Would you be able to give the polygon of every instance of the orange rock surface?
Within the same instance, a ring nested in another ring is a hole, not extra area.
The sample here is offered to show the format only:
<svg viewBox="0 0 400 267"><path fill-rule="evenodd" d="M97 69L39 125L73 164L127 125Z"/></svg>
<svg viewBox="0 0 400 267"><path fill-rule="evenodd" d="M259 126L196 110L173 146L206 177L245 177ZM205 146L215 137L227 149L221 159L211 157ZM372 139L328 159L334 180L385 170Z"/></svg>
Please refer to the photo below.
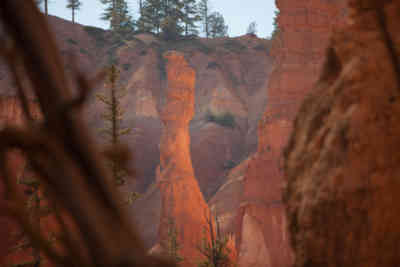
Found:
<svg viewBox="0 0 400 267"><path fill-rule="evenodd" d="M159 243L163 245L163 241L168 240L168 230L170 219L173 219L178 233L178 241L181 246L180 252L184 259L183 266L196 266L196 264L201 257L197 247L201 242L203 238L203 230L207 225L206 220L209 215L209 210L197 183L192 166L190 151L190 145L189 124L194 114L194 97L195 75L194 70L190 67L182 54L177 52L172 51L165 54L167 77L167 86L166 90L165 103L162 109L161 116L164 126L160 143L160 165L158 171L157 180L161 196L161 214L159 232Z"/></svg>

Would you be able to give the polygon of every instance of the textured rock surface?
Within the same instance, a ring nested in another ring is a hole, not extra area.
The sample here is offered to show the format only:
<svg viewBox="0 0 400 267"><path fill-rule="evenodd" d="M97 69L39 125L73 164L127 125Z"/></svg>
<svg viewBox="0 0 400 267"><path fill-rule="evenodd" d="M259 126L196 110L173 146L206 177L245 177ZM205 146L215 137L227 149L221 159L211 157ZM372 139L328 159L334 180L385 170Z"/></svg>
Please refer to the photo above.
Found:
<svg viewBox="0 0 400 267"><path fill-rule="evenodd" d="M217 214L220 224L221 229L224 234L231 234L235 232L235 228L236 218L243 192L243 182L245 173L248 167L251 157L250 157L229 171L224 180L223 185L218 188L218 190L208 202L209 207L213 214Z"/></svg>
<svg viewBox="0 0 400 267"><path fill-rule="evenodd" d="M287 150L285 164L288 183L286 194L292 241L296 254L296 267L332 266L355 267L359 266L374 267L399 266L400 220L399 212L400 190L399 176L400 116L399 72L400 42L398 31L400 24L400 1L355 1L349 1L350 6L349 13L351 23L335 35L327 54L327 60L320 80L309 97L304 102L295 124L295 129Z"/></svg>
<svg viewBox="0 0 400 267"><path fill-rule="evenodd" d="M159 232L159 243L162 245L164 240L168 240L168 229L170 219L173 219L178 233L178 240L181 246L180 252L184 259L184 266L195 266L200 257L197 245L200 244L203 237L203 229L207 226L206 219L209 214L208 207L199 188L196 178L195 178L190 155L190 146L189 123L194 114L194 101L195 71L190 67L182 54L175 51L165 53L164 58L166 59L167 83L165 103L161 113L161 118L164 125L160 145L160 165L158 171L157 180L161 196L161 214Z"/></svg>
<svg viewBox="0 0 400 267"><path fill-rule="evenodd" d="M292 130L292 121L303 99L317 78L320 70L324 52L331 32L343 20L345 0L321 1L304 0L300 1L278 0L275 2L280 10L279 20L279 34L273 45L273 53L276 58L275 67L269 80L267 103L267 108L259 124L258 133L258 149L256 154L250 162L245 178L243 196L238 218L237 236L239 247L239 263L243 266L290 266L294 258L290 248L285 209L282 199L283 180L282 161L282 151ZM260 244L258 249L251 248L253 239Z"/></svg>

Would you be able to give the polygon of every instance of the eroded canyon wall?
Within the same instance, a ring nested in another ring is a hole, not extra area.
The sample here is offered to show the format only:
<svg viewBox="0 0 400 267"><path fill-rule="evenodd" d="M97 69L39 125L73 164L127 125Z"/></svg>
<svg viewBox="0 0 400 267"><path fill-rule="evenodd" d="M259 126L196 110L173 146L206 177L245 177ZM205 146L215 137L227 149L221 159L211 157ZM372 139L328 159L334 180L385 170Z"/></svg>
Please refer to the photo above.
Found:
<svg viewBox="0 0 400 267"><path fill-rule="evenodd" d="M399 175L400 119L399 76L400 38L398 31L400 24L400 1L375 1L351 0L349 4L349 24L342 30L335 34L327 54L327 59L321 78L303 104L296 120L294 131L285 156L285 168L288 186L285 196L287 205L293 246L296 254L296 267L314 267L318 266L335 267L379 267L399 266L400 220L399 212L400 190Z"/></svg>
<svg viewBox="0 0 400 267"><path fill-rule="evenodd" d="M239 249L239 266L261 266L265 267L278 266L291 266L294 259L290 246L285 209L282 199L282 190L284 186L282 162L282 153L292 129L292 122L300 104L318 77L320 72L325 50L332 31L343 22L345 14L345 0L324 1L304 0L277 0L276 4L280 11L278 19L279 32L275 40L273 52L276 58L276 65L269 82L267 108L259 124L258 135L258 151L250 162L244 181L243 195L239 212L237 234Z"/></svg>

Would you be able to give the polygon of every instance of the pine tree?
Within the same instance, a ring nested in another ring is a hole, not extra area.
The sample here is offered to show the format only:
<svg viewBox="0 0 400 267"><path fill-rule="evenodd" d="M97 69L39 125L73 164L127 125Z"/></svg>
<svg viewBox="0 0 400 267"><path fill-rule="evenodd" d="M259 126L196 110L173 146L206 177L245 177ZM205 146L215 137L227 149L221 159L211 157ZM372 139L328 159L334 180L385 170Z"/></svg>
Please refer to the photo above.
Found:
<svg viewBox="0 0 400 267"><path fill-rule="evenodd" d="M135 23L131 15L130 14L128 5L126 1L122 1L118 1L117 4L117 17L119 18L116 30L117 33L121 35L126 35L133 32L135 29Z"/></svg>
<svg viewBox="0 0 400 267"><path fill-rule="evenodd" d="M185 27L184 31L186 36L190 34L197 35L198 33L196 22L200 21L201 19L196 1L197 0L183 0L183 12L184 16L183 20Z"/></svg>
<svg viewBox="0 0 400 267"><path fill-rule="evenodd" d="M124 96L125 92L123 89L118 87L119 71L114 64L109 68L107 80L108 94L104 95L101 94L97 95L98 100L102 102L105 106L106 110L102 115L107 127L101 132L105 134L106 141L111 147L116 148L121 142L121 137L125 136L131 133L131 128L123 128L122 123L124 112L121 105L121 101ZM109 158L112 176L116 185L122 185L125 183L125 179L127 175L120 158L115 155L111 155Z"/></svg>
<svg viewBox="0 0 400 267"><path fill-rule="evenodd" d="M279 28L278 20L279 14L279 10L274 12L275 15L273 20L273 24L274 28L272 33L271 35L271 39L272 39L278 34L280 29Z"/></svg>
<svg viewBox="0 0 400 267"><path fill-rule="evenodd" d="M161 28L163 32L164 39L170 39L174 40L185 30L181 25L184 20L184 14L182 10L184 6L182 0L161 0L161 8L160 12L161 16Z"/></svg>
<svg viewBox="0 0 400 267"><path fill-rule="evenodd" d="M203 256L206 258L198 264L198 267L231 267L232 263L229 257L230 250L227 246L229 238L221 233L219 221L217 215L213 218L207 218L207 227L204 231L204 237L201 244L197 247Z"/></svg>
<svg viewBox="0 0 400 267"><path fill-rule="evenodd" d="M44 0L45 10L45 14L48 15L48 0Z"/></svg>
<svg viewBox="0 0 400 267"><path fill-rule="evenodd" d="M40 6L41 4L42 6L43 1L44 0L35 0L36 5Z"/></svg>
<svg viewBox="0 0 400 267"><path fill-rule="evenodd" d="M67 8L71 9L72 15L72 22L74 25L75 21L75 12L80 9L80 8L82 4L83 3L79 0L68 0Z"/></svg>
<svg viewBox="0 0 400 267"><path fill-rule="evenodd" d="M137 19L137 24L136 22L139 31L144 31L144 27L143 22L141 19L143 16L144 12L145 0L139 0L139 16L140 14L138 21Z"/></svg>
<svg viewBox="0 0 400 267"><path fill-rule="evenodd" d="M151 31L159 34L162 29L164 35L169 39L172 39L178 35L185 31L185 24L187 24L188 33L190 28L195 29L194 21L198 18L194 14L195 8L193 4L194 0L147 0L143 5L143 12L138 24L142 26L142 30ZM185 9L185 3L187 4Z"/></svg>
<svg viewBox="0 0 400 267"><path fill-rule="evenodd" d="M164 241L164 247L166 254L167 257L173 260L178 264L184 260L184 258L180 255L179 251L181 246L180 245L178 239L178 233L174 220L170 217L168 224L168 239Z"/></svg>
<svg viewBox="0 0 400 267"><path fill-rule="evenodd" d="M143 1L145 0L139 0L139 13L141 17L143 14Z"/></svg>
<svg viewBox="0 0 400 267"><path fill-rule="evenodd" d="M225 23L225 21L222 15L218 12L213 12L209 17L209 30L210 36L214 38L219 37L223 37L227 36L228 27Z"/></svg>
<svg viewBox="0 0 400 267"><path fill-rule="evenodd" d="M110 22L110 26L111 30L115 33L121 34L125 34L130 32L134 30L134 24L132 18L129 14L129 9L126 0L100 0L102 4L106 6L105 10L102 15L101 19L105 20Z"/></svg>
<svg viewBox="0 0 400 267"><path fill-rule="evenodd" d="M43 3L44 1L45 14L48 15L48 0L35 0L35 3L39 6L41 6Z"/></svg>
<svg viewBox="0 0 400 267"><path fill-rule="evenodd" d="M141 26L140 30L143 31L159 33L161 28L161 23L162 19L161 10L162 4L161 0L147 0L143 3L142 10L142 14L140 18L138 24L140 28Z"/></svg>
<svg viewBox="0 0 400 267"><path fill-rule="evenodd" d="M257 31L257 23L255 22L251 22L253 23L250 23L247 29L247 34L256 35Z"/></svg>
<svg viewBox="0 0 400 267"><path fill-rule="evenodd" d="M199 5L199 15L202 21L203 28L203 32L206 34L206 38L209 38L210 31L209 30L209 16L211 8L209 0L200 0Z"/></svg>

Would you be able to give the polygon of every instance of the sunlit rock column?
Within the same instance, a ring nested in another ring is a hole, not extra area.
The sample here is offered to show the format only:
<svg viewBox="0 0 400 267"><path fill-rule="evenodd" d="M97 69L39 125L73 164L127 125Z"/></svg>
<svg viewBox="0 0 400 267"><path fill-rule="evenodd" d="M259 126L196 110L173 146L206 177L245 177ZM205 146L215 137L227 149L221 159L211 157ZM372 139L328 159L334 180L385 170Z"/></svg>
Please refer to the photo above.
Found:
<svg viewBox="0 0 400 267"><path fill-rule="evenodd" d="M163 55L166 62L167 82L168 82L165 94L165 102L162 109L161 116L164 126L160 143L160 165L157 174L157 180L160 190L162 200L161 217L159 232L159 244L163 244L163 241L168 239L168 234L169 220L173 219L178 235L178 241L181 246L180 253L184 258L183 266L195 266L201 257L197 247L200 244L203 237L203 229L207 226L206 220L209 215L208 207L201 193L193 170L190 152L190 145L189 124L194 114L194 103L195 71L190 67L181 53L172 51Z"/></svg>

